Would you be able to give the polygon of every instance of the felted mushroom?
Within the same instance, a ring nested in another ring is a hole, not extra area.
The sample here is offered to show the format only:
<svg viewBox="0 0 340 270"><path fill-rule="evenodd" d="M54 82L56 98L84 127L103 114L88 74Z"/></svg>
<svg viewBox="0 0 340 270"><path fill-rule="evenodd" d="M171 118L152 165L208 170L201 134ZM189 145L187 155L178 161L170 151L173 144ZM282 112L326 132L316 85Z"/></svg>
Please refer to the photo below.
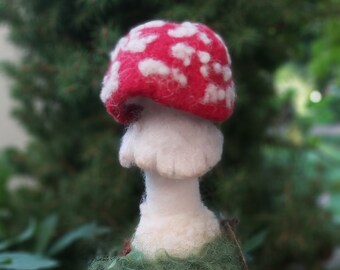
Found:
<svg viewBox="0 0 340 270"><path fill-rule="evenodd" d="M154 258L163 250L171 256L186 257L198 253L203 246L220 235L221 231L218 219L202 202L199 189L199 179L216 165L222 156L223 136L214 123L224 121L232 114L235 96L234 86L230 67L231 61L228 50L220 36L203 24L185 22L180 24L157 20L149 22L134 28L120 40L111 54L110 65L104 78L100 96L108 112L117 122L128 125L126 132L122 140L119 156L120 164L125 167L136 166L143 170L145 179L145 196L140 206L141 218L132 240L132 248L140 251L149 258Z"/></svg>

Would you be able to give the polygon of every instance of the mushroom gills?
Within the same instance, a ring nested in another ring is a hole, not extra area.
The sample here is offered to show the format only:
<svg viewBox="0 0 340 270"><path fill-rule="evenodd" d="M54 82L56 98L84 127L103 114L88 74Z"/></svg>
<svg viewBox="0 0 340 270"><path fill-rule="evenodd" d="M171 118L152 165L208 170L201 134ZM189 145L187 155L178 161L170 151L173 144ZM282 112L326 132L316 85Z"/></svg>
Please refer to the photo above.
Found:
<svg viewBox="0 0 340 270"><path fill-rule="evenodd" d="M134 165L144 170L153 170L158 172L161 176L168 177L175 179L182 179L202 176L218 163L221 158L223 145L223 136L220 130L211 122L205 119L197 117L188 113L166 107L147 99L141 98L134 100L136 105L142 107L138 120L131 123L123 137L119 155L120 162L123 167L130 167Z"/></svg>

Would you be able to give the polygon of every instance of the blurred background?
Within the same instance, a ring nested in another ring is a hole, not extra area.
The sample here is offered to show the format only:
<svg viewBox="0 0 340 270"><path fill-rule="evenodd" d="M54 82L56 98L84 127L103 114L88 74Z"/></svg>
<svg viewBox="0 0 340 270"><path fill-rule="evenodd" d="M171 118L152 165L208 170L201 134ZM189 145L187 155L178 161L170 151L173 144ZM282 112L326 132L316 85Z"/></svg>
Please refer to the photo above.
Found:
<svg viewBox="0 0 340 270"><path fill-rule="evenodd" d="M241 221L236 230L251 270L295 270L340 269L340 4L339 0L260 0L256 1L234 0L146 0L142 1L122 0L0 0L0 54L1 60L0 95L0 269L86 269L88 262L97 254L112 250L112 254L120 250L124 240L130 237L138 220L138 207L143 190L143 182L139 171L121 169L117 158L120 140L124 130L109 117L99 99L101 81L108 64L108 55L118 38L135 25L154 19L198 21L209 25L226 39L233 61L233 71L238 93L236 110L232 118L221 126L225 137L223 160L205 179L201 186L203 197L210 208L227 217L235 217Z"/></svg>

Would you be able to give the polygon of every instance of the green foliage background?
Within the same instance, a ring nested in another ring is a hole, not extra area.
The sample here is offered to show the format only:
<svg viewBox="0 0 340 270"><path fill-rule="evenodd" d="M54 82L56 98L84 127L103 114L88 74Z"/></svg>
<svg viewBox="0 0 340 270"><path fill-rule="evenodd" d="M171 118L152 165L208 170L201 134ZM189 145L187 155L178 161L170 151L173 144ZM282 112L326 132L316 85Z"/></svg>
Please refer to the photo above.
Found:
<svg viewBox="0 0 340 270"><path fill-rule="evenodd" d="M320 85L324 86L338 76L328 64L338 66L340 62L325 54L331 39L334 53L339 58L336 12L339 2L335 0L314 1L300 0L262 0L256 1L204 0L171 1L94 0L0 0L0 20L11 26L11 40L23 49L24 55L20 65L4 64L3 68L14 81L11 93L17 104L12 112L32 137L26 150L6 149L6 171L34 176L42 187L36 192L23 191L2 201L0 207L8 210L10 214L4 221L7 235L16 233L26 225L31 217L42 219L50 213L57 213L60 218L58 230L53 234L56 238L72 228L94 220L111 228L110 236L70 248L57 257L61 262L60 269L84 269L87 259L93 258L95 250L115 245L132 232L138 216L138 206L143 189L142 179L137 170L125 171L118 165L117 154L123 129L107 115L99 99L100 84L108 63L108 54L119 37L125 34L134 25L157 18L179 21L191 20L208 24L226 39L233 61L233 70L238 92L236 111L230 121L221 125L226 139L223 160L202 185L202 193L210 206L229 216L237 216L241 221L238 231L252 269L289 269L294 264L302 265L306 269L320 269L324 259L328 257L337 240L331 212L317 206L316 199L324 189L324 173L327 169L320 159L311 157L320 155L312 138L308 138L306 131L311 123L311 119L298 119L289 109L290 99L278 100L274 90L274 72L289 60L308 66ZM306 139L298 143L269 132L271 128L283 122L298 126L299 133Z"/></svg>

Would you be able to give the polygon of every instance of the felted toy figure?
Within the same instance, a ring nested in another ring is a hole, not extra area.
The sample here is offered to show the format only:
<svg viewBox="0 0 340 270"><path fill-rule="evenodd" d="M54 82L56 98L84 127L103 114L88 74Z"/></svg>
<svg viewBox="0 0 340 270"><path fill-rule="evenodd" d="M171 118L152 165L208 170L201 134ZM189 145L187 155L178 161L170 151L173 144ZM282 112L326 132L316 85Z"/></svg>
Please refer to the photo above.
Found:
<svg viewBox="0 0 340 270"><path fill-rule="evenodd" d="M191 22L175 23L156 20L133 28L125 37L121 38L111 55L110 65L104 78L100 97L110 115L119 123L127 125L127 129L122 141L119 153L120 164L124 167L138 166L143 172L145 183L145 195L140 206L140 220L131 241L131 246L124 256L113 258L99 269L224 269L237 270L246 268L239 246L229 224L224 230L219 219L202 202L199 189L199 179L216 165L221 160L223 141L223 135L214 123L223 121L229 118L234 110L235 90L232 77L230 56L222 38L205 25ZM100 262L95 262L91 269L96 269Z"/></svg>

